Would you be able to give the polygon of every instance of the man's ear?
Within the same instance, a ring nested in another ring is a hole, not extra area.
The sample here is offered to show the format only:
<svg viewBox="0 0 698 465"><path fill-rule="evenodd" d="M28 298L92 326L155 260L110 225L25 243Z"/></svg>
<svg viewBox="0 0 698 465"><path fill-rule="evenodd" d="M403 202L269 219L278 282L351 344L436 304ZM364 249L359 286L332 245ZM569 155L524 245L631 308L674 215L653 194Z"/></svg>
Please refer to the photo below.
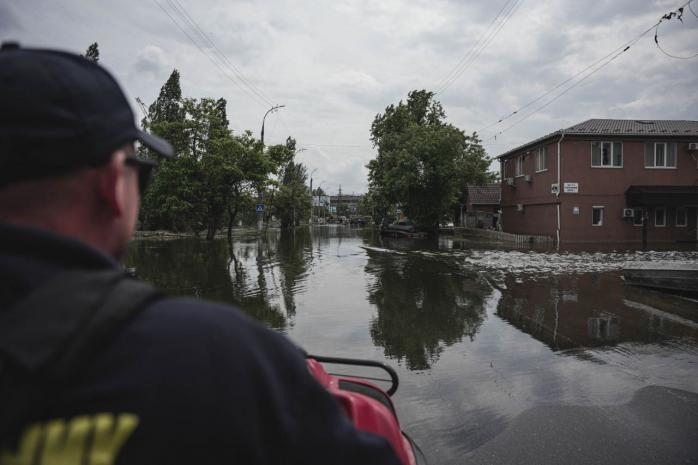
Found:
<svg viewBox="0 0 698 465"><path fill-rule="evenodd" d="M127 154L122 150L116 150L112 156L109 162L96 170L96 178L98 194L104 204L109 210L112 216L117 217L121 217L124 213L126 197L125 167L124 162Z"/></svg>

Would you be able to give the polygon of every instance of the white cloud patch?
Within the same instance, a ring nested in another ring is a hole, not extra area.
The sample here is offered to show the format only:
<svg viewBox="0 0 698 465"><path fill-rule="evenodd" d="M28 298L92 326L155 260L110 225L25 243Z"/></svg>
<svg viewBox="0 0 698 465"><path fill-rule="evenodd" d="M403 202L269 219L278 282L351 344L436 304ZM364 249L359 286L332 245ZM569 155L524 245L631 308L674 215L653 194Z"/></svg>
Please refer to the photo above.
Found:
<svg viewBox="0 0 698 465"><path fill-rule="evenodd" d="M143 73L148 75L155 76L161 75L166 71L171 71L169 68L171 67L170 62L167 57L165 52L160 47L153 45L148 45L138 52L136 60L134 64L134 70L139 73Z"/></svg>

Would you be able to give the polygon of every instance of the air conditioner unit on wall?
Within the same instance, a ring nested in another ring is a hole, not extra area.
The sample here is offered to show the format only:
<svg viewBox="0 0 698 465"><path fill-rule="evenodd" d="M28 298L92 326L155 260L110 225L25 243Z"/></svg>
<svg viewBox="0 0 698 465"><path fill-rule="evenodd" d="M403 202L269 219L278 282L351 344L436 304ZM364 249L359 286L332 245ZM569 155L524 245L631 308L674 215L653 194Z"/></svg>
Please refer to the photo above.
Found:
<svg viewBox="0 0 698 465"><path fill-rule="evenodd" d="M693 142L688 144L688 150L691 151L698 151L698 142Z"/></svg>
<svg viewBox="0 0 698 465"><path fill-rule="evenodd" d="M559 193L559 184L557 183L552 183L551 186L551 194L555 195Z"/></svg>
<svg viewBox="0 0 698 465"><path fill-rule="evenodd" d="M525 181L530 183L532 180L532 176L528 174L526 175L525 176Z"/></svg>
<svg viewBox="0 0 698 465"><path fill-rule="evenodd" d="M505 178L505 181L508 186L510 186L515 187L514 180L514 178Z"/></svg>
<svg viewBox="0 0 698 465"><path fill-rule="evenodd" d="M623 211L622 217L625 218L630 218L634 217L634 210L631 208L624 208Z"/></svg>

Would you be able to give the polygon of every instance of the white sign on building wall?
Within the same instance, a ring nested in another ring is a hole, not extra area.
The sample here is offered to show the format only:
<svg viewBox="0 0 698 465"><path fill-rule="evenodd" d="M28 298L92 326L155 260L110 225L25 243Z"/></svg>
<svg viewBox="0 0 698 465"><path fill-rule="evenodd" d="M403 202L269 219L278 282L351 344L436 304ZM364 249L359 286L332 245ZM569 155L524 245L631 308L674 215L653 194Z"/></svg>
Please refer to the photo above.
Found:
<svg viewBox="0 0 698 465"><path fill-rule="evenodd" d="M578 193L579 191L579 187L578 183L566 182L565 182L563 187L564 187L563 193Z"/></svg>

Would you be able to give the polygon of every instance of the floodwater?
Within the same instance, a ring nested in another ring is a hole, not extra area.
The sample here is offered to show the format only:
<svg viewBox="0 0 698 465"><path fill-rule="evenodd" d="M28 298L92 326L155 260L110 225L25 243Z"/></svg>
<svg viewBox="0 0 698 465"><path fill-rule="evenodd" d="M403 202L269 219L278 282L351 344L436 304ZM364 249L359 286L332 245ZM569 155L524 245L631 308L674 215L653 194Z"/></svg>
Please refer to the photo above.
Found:
<svg viewBox="0 0 698 465"><path fill-rule="evenodd" d="M698 393L698 305L696 301L624 285L620 270L624 261L643 260L698 261L697 248L651 251L596 250L592 251L529 250L485 247L447 237L436 240L381 239L375 232L335 225L284 233L272 230L263 236L241 232L236 235L232 251L225 240L135 240L125 263L142 278L173 294L193 295L230 303L266 325L285 334L310 353L386 361L397 369L402 383L394 399L404 429L420 443L432 464L465 464L477 449L497 437L522 413L537 406L605 407L628 403L639 389L655 384Z"/></svg>

